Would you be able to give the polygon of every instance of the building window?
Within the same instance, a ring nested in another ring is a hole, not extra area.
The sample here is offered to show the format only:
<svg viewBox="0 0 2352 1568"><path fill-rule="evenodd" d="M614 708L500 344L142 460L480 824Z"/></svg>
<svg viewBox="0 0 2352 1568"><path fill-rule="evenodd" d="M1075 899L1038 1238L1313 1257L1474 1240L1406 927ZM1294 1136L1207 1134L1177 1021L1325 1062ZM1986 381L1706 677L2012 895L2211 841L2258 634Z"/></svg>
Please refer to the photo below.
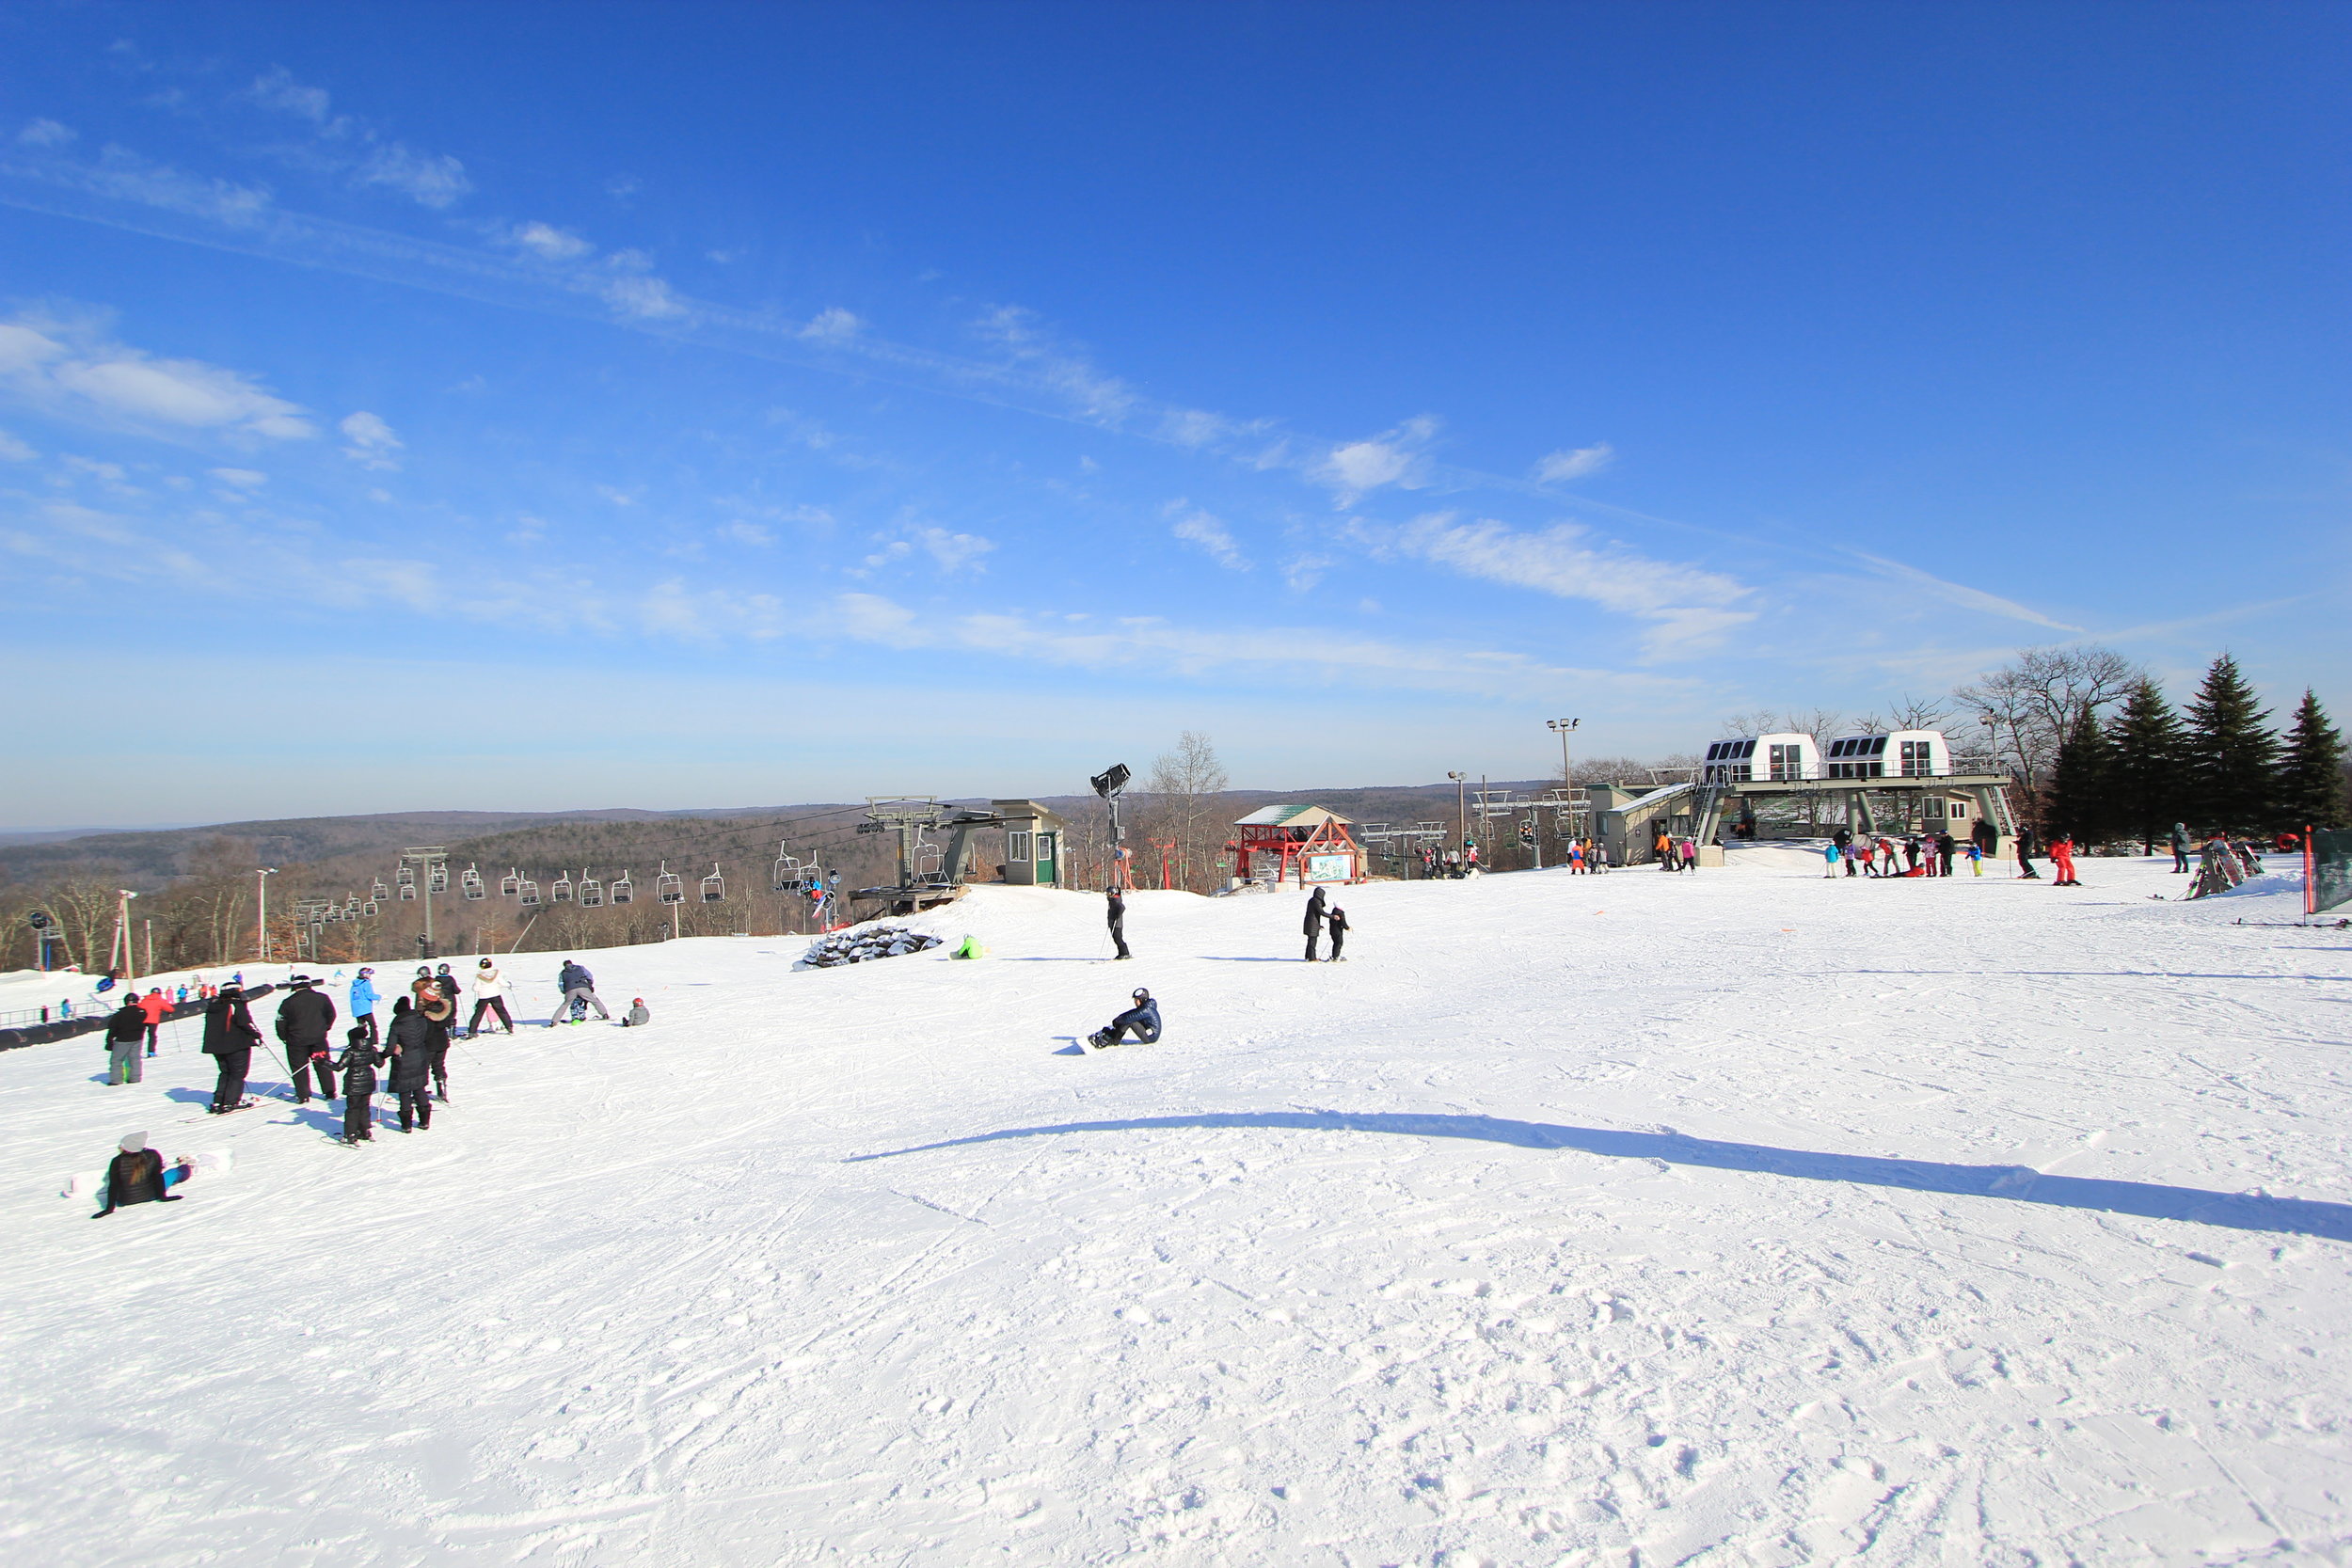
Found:
<svg viewBox="0 0 2352 1568"><path fill-rule="evenodd" d="M1032 859L1032 834L1027 832L1009 832L1007 854L1008 861L1027 862Z"/></svg>

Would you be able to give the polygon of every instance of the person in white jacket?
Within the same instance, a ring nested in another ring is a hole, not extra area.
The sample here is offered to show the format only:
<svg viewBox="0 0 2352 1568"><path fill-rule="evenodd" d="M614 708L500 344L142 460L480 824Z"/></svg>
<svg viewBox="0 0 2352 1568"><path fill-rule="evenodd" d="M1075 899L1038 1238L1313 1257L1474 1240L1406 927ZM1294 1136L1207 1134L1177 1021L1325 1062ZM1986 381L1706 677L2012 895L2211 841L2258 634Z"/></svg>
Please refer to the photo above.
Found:
<svg viewBox="0 0 2352 1568"><path fill-rule="evenodd" d="M494 1012L509 1035L514 1034L514 1024L504 998L510 987L491 958L481 958L473 977L472 989L476 1000L468 1031L469 1037L479 1036L485 1012Z"/></svg>

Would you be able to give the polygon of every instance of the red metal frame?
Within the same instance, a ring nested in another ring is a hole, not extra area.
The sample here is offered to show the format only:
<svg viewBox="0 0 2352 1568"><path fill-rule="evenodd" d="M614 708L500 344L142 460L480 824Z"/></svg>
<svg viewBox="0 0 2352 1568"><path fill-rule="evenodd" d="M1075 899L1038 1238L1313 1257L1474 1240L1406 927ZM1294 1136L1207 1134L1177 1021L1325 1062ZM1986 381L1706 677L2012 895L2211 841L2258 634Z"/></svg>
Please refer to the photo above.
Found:
<svg viewBox="0 0 2352 1568"><path fill-rule="evenodd" d="M1275 882L1296 879L1303 888L1303 860L1307 855L1343 853L1349 857L1351 869L1346 883L1364 881L1364 854L1343 822L1329 818L1307 830L1283 824L1239 824L1237 838L1224 847L1234 857L1235 876L1245 880L1251 879L1251 859L1271 857L1279 862Z"/></svg>

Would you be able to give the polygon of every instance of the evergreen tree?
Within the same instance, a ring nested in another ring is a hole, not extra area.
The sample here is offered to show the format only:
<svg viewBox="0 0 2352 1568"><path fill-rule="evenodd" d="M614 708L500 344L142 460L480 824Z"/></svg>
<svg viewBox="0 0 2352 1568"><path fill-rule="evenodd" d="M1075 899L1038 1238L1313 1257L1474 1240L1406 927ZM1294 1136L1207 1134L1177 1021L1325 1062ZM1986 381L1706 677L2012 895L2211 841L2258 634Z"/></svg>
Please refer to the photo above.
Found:
<svg viewBox="0 0 2352 1568"><path fill-rule="evenodd" d="M2051 836L2065 832L2086 847L2105 841L2118 826L2113 796L2115 785L2114 750L2095 716L2087 707L2077 715L2058 753L2052 771L2045 827Z"/></svg>
<svg viewBox="0 0 2352 1568"><path fill-rule="evenodd" d="M2153 680L2142 677L2127 694L2123 707L2108 729L2112 749L2112 798L2118 829L2139 835L2145 853L2153 853L2153 846L2183 815L2185 735L2180 721Z"/></svg>
<svg viewBox="0 0 2352 1568"><path fill-rule="evenodd" d="M2265 726L2269 712L2257 706L2257 697L2228 653L2215 659L2195 700L2188 706L2188 766L2185 770L2190 808L2202 816L2199 832L2217 828L2233 832L2257 832L2268 828L2277 815L2280 783L2278 739Z"/></svg>
<svg viewBox="0 0 2352 1568"><path fill-rule="evenodd" d="M2299 832L2301 827L2343 828L2347 820L2344 742L2308 688L2288 734L2280 805L2288 820L2282 825Z"/></svg>

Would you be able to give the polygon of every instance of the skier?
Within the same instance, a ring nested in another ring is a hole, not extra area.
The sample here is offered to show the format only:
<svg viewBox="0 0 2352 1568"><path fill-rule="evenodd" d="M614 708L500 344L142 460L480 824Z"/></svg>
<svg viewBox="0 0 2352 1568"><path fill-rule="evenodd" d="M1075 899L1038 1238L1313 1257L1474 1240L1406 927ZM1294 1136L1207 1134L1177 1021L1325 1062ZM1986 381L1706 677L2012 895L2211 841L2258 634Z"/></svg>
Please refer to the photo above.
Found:
<svg viewBox="0 0 2352 1568"><path fill-rule="evenodd" d="M1841 857L1840 847L1834 840L1825 846L1822 851L1827 868L1824 874L1824 879L1835 879L1838 874L1838 867Z"/></svg>
<svg viewBox="0 0 2352 1568"><path fill-rule="evenodd" d="M397 1099L401 1132L410 1132L412 1120L429 1131L432 1103L428 1092L433 1059L431 1028L424 1015L407 996L395 1000L391 1021L386 1031L391 1060L391 1085Z"/></svg>
<svg viewBox="0 0 2352 1568"><path fill-rule="evenodd" d="M1662 871L1673 873L1677 867L1673 842L1669 834L1662 828L1658 832L1653 847L1655 854Z"/></svg>
<svg viewBox="0 0 2352 1568"><path fill-rule="evenodd" d="M1933 841L1937 857L1940 863L1939 876L1949 879L1953 874L1954 858L1957 850L1957 840L1947 829L1938 832Z"/></svg>
<svg viewBox="0 0 2352 1568"><path fill-rule="evenodd" d="M2172 869L2174 874L2185 874L2190 870L2188 855L2190 837L2184 823L2176 822L2170 830L2169 841L2174 862Z"/></svg>
<svg viewBox="0 0 2352 1568"><path fill-rule="evenodd" d="M328 1033L337 1016L330 999L314 989L317 983L310 975L297 974L289 978L290 991L278 1009L275 1030L284 1048L297 1104L309 1103L310 1077L314 1069L321 1098L330 1101L336 1098L334 1079L328 1062Z"/></svg>
<svg viewBox="0 0 2352 1568"><path fill-rule="evenodd" d="M490 958L481 958L473 979L475 1004L467 1033L469 1037L479 1037L485 1010L493 1012L504 1025L506 1034L513 1035L513 1021L504 999L510 986Z"/></svg>
<svg viewBox="0 0 2352 1568"><path fill-rule="evenodd" d="M2031 828L2020 825L2015 839L2015 851L2022 879L2039 879L2039 875L2031 863L2033 836Z"/></svg>
<svg viewBox="0 0 2352 1568"><path fill-rule="evenodd" d="M106 1218L119 1206L151 1201L179 1201L179 1195L170 1194L168 1188L185 1182L193 1172L193 1163L184 1158L167 1169L159 1153L146 1148L145 1133L134 1132L120 1139L119 1151L108 1164L103 1186L103 1206L92 1218Z"/></svg>
<svg viewBox="0 0 2352 1568"><path fill-rule="evenodd" d="M126 996L122 1006L109 1019L105 1036L109 1060L108 1082L110 1085L135 1085L143 1082L143 1065L140 1053L142 1039L146 1032L148 1016L140 999L134 994Z"/></svg>
<svg viewBox="0 0 2352 1568"><path fill-rule="evenodd" d="M434 978L435 986L450 1005L450 1023L445 1026L445 1032L454 1031L454 1023L461 999L461 984L451 972L450 965L445 962L439 964Z"/></svg>
<svg viewBox="0 0 2352 1568"><path fill-rule="evenodd" d="M377 1087L377 1068L387 1060L385 1053L378 1049L371 1024L355 1023L347 1032L345 1049L332 1066L343 1074L345 1115L342 1140L347 1146L372 1140L373 1113L372 1099Z"/></svg>
<svg viewBox="0 0 2352 1568"><path fill-rule="evenodd" d="M1162 1036L1162 1022L1157 1005L1146 989L1137 987L1131 994L1133 1006L1116 1017L1102 1030L1089 1037L1089 1043L1099 1050L1121 1043L1126 1032L1132 1028L1138 1043L1155 1043Z"/></svg>
<svg viewBox="0 0 2352 1568"><path fill-rule="evenodd" d="M650 1015L644 999L641 997L633 999L631 1006L624 1016L622 1022L625 1027L634 1026L639 1027L646 1026L650 1022Z"/></svg>
<svg viewBox="0 0 2352 1568"><path fill-rule="evenodd" d="M216 1058L218 1079L209 1114L228 1114L252 1103L244 1098L251 1050L262 1041L260 1032L251 1020L241 988L233 984L220 989L206 1006L202 1052Z"/></svg>
<svg viewBox="0 0 2352 1568"><path fill-rule="evenodd" d="M2074 845L2070 832L2062 830L2053 839L2047 848L2058 873L2056 886L2082 886L2075 877L2074 862Z"/></svg>
<svg viewBox="0 0 2352 1568"><path fill-rule="evenodd" d="M1330 908L1326 922L1331 943L1329 962L1343 961L1343 945L1350 924L1343 908L1335 905Z"/></svg>
<svg viewBox="0 0 2352 1568"><path fill-rule="evenodd" d="M412 1005L425 1032L425 1055L428 1059L435 1097L447 1101L446 1053L450 1043L450 1026L454 1015L454 1002L441 990L434 976L421 966L419 977L412 983Z"/></svg>
<svg viewBox="0 0 2352 1568"><path fill-rule="evenodd" d="M567 1009L573 1014L573 1022L584 1021L586 1006L594 1005L600 1019L609 1021L611 1015L595 992L593 974L582 966L567 958L559 970L558 984L564 994L548 1022L549 1028L562 1022Z"/></svg>
<svg viewBox="0 0 2352 1568"><path fill-rule="evenodd" d="M1131 958L1131 954L1124 938L1123 928L1126 908L1121 890L1115 885L1105 889L1106 904L1106 918L1109 933L1116 946L1115 960Z"/></svg>
<svg viewBox="0 0 2352 1568"><path fill-rule="evenodd" d="M151 990L139 1003L146 1021L144 1035L146 1056L151 1058L156 1054L158 1026L171 1009L171 1005L164 996L159 987Z"/></svg>
<svg viewBox="0 0 2352 1568"><path fill-rule="evenodd" d="M373 1010L379 999L379 995L373 982L373 968L362 966L349 988L348 1000L354 1026L363 1028L372 1044L379 1039Z"/></svg>
<svg viewBox="0 0 2352 1568"><path fill-rule="evenodd" d="M1306 907L1302 927L1306 940L1304 955L1306 961L1316 961L1318 955L1317 951L1326 915L1327 894L1323 887L1318 886L1313 891Z"/></svg>
<svg viewBox="0 0 2352 1568"><path fill-rule="evenodd" d="M1970 866L1972 876L1981 878L1984 850L1982 845L1972 838L1966 847L1964 853Z"/></svg>

